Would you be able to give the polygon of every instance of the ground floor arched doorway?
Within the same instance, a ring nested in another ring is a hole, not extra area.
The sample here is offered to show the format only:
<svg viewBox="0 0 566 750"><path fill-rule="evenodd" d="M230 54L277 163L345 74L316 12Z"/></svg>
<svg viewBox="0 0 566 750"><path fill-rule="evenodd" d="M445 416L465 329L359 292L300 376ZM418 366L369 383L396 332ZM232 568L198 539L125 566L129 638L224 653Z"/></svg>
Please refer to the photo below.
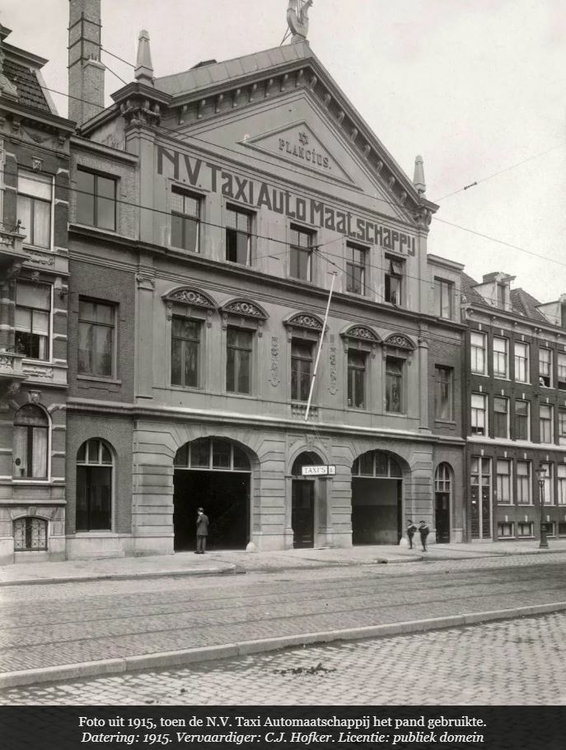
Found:
<svg viewBox="0 0 566 750"><path fill-rule="evenodd" d="M352 465L352 541L353 545L374 544L398 544L403 532L402 513L402 472L400 466L392 456L380 451L369 451L358 457Z"/></svg>
<svg viewBox="0 0 566 750"><path fill-rule="evenodd" d="M174 551L196 550L196 521L198 508L202 506L210 522L207 549L244 549L249 541L249 535L251 467L249 458L244 451L231 441L217 438L201 438L186 444L177 451L174 464Z"/></svg>
<svg viewBox="0 0 566 750"><path fill-rule="evenodd" d="M437 468L435 475L435 517L436 539L437 543L450 543L450 515L452 480L451 482L452 473L449 464L445 463L441 463Z"/></svg>
<svg viewBox="0 0 566 750"><path fill-rule="evenodd" d="M303 466L322 466L322 461L316 453L307 451L300 454L294 462L292 469L292 498L291 521L293 532L293 548L314 548L315 532L316 500L316 491L319 480L312 476L303 476L302 470Z"/></svg>

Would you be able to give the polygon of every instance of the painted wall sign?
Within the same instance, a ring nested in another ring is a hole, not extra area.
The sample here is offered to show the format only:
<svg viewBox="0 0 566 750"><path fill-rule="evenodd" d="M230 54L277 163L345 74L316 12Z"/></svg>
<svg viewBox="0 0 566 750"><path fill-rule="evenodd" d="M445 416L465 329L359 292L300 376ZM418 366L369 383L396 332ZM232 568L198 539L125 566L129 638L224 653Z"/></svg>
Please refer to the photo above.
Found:
<svg viewBox="0 0 566 750"><path fill-rule="evenodd" d="M202 180L211 191L258 209L264 207L269 210L306 223L340 233L370 245L374 245L411 255L415 254L416 238L410 234L391 229L381 224L356 216L349 211L341 211L318 200L298 196L290 191L277 188L265 183L242 177L215 164L198 159L177 151L157 146L157 170L159 175L171 176L176 180L182 180L193 186L199 185Z"/></svg>
<svg viewBox="0 0 566 750"><path fill-rule="evenodd" d="M294 143L284 138L279 138L279 150L289 155L326 169L331 169L329 157L324 154L319 152L316 148L309 145L309 135L303 131L298 134L298 139L299 143Z"/></svg>

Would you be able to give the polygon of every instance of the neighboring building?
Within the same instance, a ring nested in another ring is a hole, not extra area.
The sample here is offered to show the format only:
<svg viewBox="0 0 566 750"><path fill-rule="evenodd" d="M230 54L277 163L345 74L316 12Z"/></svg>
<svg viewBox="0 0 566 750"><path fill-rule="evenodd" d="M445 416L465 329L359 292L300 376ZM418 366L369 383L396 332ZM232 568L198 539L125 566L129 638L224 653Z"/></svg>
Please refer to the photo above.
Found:
<svg viewBox="0 0 566 750"><path fill-rule="evenodd" d="M426 254L428 228L435 205L426 200L422 160L417 159L414 182L409 180L345 97L299 32L292 44L221 63L212 60L175 75L155 79L146 31L140 37L135 80L113 95L114 105L104 110L100 73L100 2L71 0L70 95L87 99L95 110L76 113L81 135L73 139L72 167L70 337L67 463L69 556L167 553L192 547L197 506L204 505L211 520L211 543L217 547L245 547L251 540L259 549L399 542L407 517L426 520L442 541L462 540L461 477L464 446L460 416L460 361L465 327L459 322L460 266ZM307 403L321 336L323 347L308 420ZM323 324L333 273L335 280L326 332ZM330 479L317 478L318 467L336 467ZM72 56L74 48L90 51L82 61ZM437 401L428 385L435 377Z"/></svg>
<svg viewBox="0 0 566 750"><path fill-rule="evenodd" d="M467 364L468 371L467 448L467 501L465 505L467 535L470 540L527 539L540 535L541 510L536 470L545 469L543 514L550 536L566 536L566 296L553 303L542 304L522 289L511 289L512 276L501 273L489 273L479 284L464 273L463 280L468 325Z"/></svg>
<svg viewBox="0 0 566 750"><path fill-rule="evenodd" d="M75 124L57 115L43 84L40 71L47 60L6 43L10 30L0 25L0 343L0 562L41 559L65 559L65 410L67 379L67 299L68 253L67 230L69 161L69 138Z"/></svg>

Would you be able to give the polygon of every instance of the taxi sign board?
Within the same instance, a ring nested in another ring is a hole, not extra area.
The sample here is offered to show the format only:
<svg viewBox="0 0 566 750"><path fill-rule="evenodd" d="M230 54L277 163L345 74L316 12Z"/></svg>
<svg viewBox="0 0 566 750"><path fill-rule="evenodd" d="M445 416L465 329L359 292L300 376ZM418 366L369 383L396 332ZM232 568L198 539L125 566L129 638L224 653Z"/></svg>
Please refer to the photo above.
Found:
<svg viewBox="0 0 566 750"><path fill-rule="evenodd" d="M334 476L336 473L336 465L317 465L313 466L302 466L302 476Z"/></svg>

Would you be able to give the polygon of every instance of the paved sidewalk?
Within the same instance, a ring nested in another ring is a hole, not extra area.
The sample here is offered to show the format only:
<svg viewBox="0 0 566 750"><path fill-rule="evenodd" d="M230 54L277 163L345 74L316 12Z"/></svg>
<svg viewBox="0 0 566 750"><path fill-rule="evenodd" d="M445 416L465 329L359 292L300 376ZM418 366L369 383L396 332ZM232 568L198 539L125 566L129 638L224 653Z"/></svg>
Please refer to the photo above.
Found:
<svg viewBox="0 0 566 750"><path fill-rule="evenodd" d="M98 580L115 580L135 578L153 578L165 576L219 575L259 571L267 571L359 565L376 565L388 563L407 563L423 561L443 561L521 555L549 555L566 553L566 540L550 541L548 550L539 549L537 540L521 542L494 542L467 544L431 545L427 554L416 548L410 551L406 545L392 546L359 546L346 549L296 549L274 552L212 551L201 557L188 552L159 556L111 558L57 562L18 563L10 566L0 567L0 586Z"/></svg>

